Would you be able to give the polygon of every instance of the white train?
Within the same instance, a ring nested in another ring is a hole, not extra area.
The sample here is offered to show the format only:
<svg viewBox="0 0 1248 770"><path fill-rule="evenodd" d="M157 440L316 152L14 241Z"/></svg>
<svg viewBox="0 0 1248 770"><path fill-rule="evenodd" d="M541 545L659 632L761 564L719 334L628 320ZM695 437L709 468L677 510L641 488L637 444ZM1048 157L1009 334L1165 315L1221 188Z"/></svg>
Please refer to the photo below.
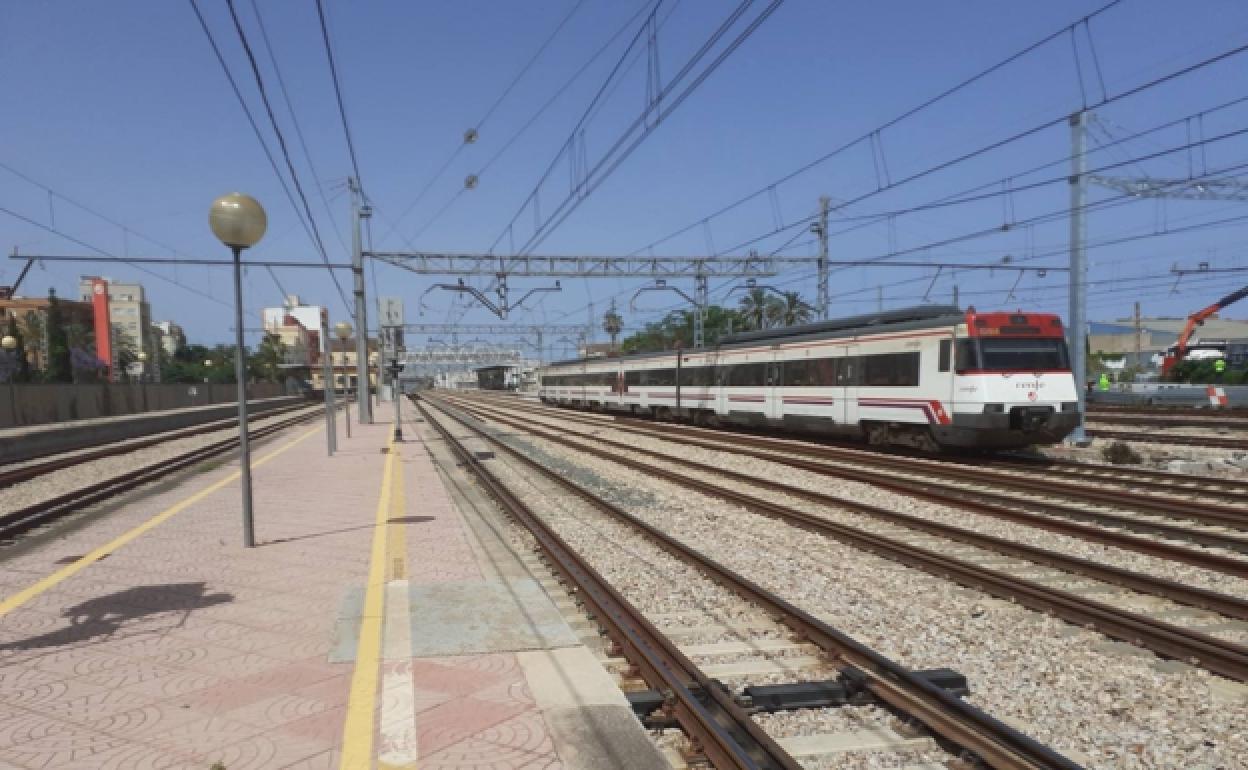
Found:
<svg viewBox="0 0 1248 770"><path fill-rule="evenodd" d="M1081 417L1061 320L1053 314L961 311L954 306L927 306L730 336L715 347L561 362L542 368L538 395L545 403L690 421L705 425L739 424L862 437L874 445L901 444L932 450L941 447L1008 448L1059 442L1078 425Z"/></svg>

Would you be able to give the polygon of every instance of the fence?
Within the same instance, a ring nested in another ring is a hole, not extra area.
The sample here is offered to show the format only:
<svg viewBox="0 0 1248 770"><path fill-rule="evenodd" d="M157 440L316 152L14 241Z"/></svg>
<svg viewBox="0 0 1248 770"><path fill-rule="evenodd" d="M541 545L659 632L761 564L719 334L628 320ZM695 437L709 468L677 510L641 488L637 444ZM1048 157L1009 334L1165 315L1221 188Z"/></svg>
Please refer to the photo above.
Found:
<svg viewBox="0 0 1248 770"><path fill-rule="evenodd" d="M107 417L232 402L238 397L235 384L10 384L0 384L0 429L75 420ZM259 399L286 395L286 388L280 383L255 383L248 386L248 399Z"/></svg>

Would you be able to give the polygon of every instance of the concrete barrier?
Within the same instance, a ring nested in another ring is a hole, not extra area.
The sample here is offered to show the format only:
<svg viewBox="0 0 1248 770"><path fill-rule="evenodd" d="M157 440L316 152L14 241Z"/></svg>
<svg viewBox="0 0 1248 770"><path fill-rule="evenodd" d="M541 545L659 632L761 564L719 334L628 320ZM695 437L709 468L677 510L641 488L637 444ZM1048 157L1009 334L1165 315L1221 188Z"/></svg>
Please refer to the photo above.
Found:
<svg viewBox="0 0 1248 770"><path fill-rule="evenodd" d="M0 468L9 463L19 462L58 452L70 451L231 418L237 416L237 405L232 403L202 407L147 413L111 418L71 422L66 424L44 425L8 430L0 438ZM281 397L249 401L249 414L256 416L283 407L307 402L303 396L281 396Z"/></svg>
<svg viewBox="0 0 1248 770"><path fill-rule="evenodd" d="M99 418L233 402L237 397L236 385L232 384L138 384L122 383L100 384L14 384L0 384L0 429ZM265 382L248 385L248 399L263 399L291 395L282 384Z"/></svg>
<svg viewBox="0 0 1248 770"><path fill-rule="evenodd" d="M1199 385L1160 383L1123 383L1113 385L1109 391L1094 390L1088 396L1088 401L1093 404L1136 406L1166 406L1204 408L1211 408L1207 385ZM1239 385L1231 386L1217 386L1227 395L1227 408L1248 407L1248 386Z"/></svg>

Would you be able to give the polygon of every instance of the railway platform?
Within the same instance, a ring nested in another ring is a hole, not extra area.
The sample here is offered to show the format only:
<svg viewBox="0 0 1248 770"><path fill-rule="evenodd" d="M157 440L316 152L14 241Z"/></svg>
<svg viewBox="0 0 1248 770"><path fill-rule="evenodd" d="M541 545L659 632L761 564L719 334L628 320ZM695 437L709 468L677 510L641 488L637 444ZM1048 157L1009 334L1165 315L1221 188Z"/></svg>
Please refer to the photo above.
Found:
<svg viewBox="0 0 1248 770"><path fill-rule="evenodd" d="M142 490L0 547L0 761L0 770L47 768L446 768L667 767L617 687L560 611L558 594L530 556L513 549L504 523L431 435L409 424L403 444L391 441L392 423L339 429L339 452L327 457L323 426L293 428L258 444L252 452L257 547L243 548L237 464L228 460Z"/></svg>

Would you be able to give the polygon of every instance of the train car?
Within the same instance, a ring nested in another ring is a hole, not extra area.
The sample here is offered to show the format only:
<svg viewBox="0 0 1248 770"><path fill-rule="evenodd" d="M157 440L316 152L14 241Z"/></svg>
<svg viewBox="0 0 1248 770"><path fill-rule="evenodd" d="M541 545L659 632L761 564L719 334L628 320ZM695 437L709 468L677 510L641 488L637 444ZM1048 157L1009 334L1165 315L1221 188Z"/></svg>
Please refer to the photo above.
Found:
<svg viewBox="0 0 1248 770"><path fill-rule="evenodd" d="M730 335L715 347L553 363L542 369L538 396L545 403L687 421L710 426L731 424L860 437L875 445L906 445L934 451L943 447L1011 448L1060 442L1081 420L1061 319L1044 313L962 311L952 306L923 306L791 327Z"/></svg>

